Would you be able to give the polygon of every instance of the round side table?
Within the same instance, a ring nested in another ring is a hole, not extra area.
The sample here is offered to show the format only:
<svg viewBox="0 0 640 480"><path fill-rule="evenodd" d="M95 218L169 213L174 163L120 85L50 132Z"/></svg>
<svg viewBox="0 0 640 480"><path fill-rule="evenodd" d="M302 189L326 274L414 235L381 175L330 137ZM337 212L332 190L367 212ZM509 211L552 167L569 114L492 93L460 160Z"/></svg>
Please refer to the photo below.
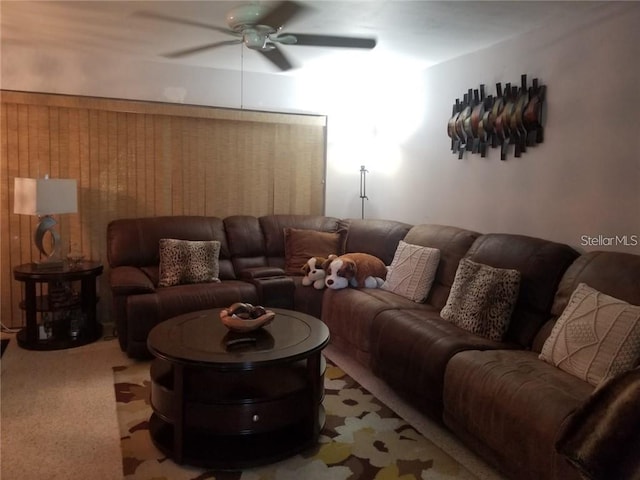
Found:
<svg viewBox="0 0 640 480"><path fill-rule="evenodd" d="M71 267L65 263L62 267L49 270L39 269L35 263L22 264L13 269L14 278L24 283L24 300L19 304L26 312L26 326L16 334L18 343L23 348L34 350L55 350L81 346L97 340L102 334L102 325L97 321L96 306L98 299L96 291L96 280L103 270L103 265L96 261L83 261ZM74 291L72 282L80 282L80 291ZM47 293L42 287L47 284Z"/></svg>

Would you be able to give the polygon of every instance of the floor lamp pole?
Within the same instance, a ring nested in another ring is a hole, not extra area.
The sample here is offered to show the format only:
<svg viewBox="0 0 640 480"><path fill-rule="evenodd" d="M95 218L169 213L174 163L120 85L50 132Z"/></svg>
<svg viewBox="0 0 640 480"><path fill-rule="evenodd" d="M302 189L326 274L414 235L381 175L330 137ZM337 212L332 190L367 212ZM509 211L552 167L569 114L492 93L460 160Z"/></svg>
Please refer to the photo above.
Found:
<svg viewBox="0 0 640 480"><path fill-rule="evenodd" d="M366 195L366 175L368 172L363 164L360 169L360 188L361 210L361 218L364 219L365 217L365 200L368 200L368 197Z"/></svg>

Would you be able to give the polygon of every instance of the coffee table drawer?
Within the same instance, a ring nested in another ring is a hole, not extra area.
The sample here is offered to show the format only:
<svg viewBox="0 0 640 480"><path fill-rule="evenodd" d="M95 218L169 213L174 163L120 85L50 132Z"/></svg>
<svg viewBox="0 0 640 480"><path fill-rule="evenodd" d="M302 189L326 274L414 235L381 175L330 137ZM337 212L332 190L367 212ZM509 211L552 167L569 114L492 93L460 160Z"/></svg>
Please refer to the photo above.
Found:
<svg viewBox="0 0 640 480"><path fill-rule="evenodd" d="M300 421L312 413L309 408L312 389L305 375L306 361L292 367L271 373L279 373L279 378L275 378L271 375L265 375L270 369L262 369L241 374L232 373L225 383L218 378L212 379L213 375L223 375L218 372L190 372L189 376L199 380L201 385L208 384L213 387L195 392L193 386L181 395L185 410L184 428L205 429L214 435L227 435L265 432L281 428ZM178 419L179 398L173 388L173 375L172 366L164 360L154 359L151 368L151 402L154 412L165 421L173 423ZM314 400L317 404L321 403L324 390L323 386L325 362L323 360L321 370L314 380L319 396Z"/></svg>
<svg viewBox="0 0 640 480"><path fill-rule="evenodd" d="M259 433L272 431L300 421L311 414L311 410L304 407L309 405L309 390L296 393L283 398L257 403L231 404L213 404L189 403L185 415L185 427L189 429L204 429L213 435L230 435Z"/></svg>

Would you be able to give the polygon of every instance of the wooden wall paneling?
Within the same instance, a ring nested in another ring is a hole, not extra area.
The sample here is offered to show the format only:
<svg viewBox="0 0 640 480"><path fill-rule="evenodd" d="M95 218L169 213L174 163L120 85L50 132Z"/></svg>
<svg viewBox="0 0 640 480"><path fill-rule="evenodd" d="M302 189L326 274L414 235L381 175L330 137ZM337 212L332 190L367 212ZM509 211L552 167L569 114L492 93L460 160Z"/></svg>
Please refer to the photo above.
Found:
<svg viewBox="0 0 640 480"><path fill-rule="evenodd" d="M225 166L223 161L225 153L229 150L232 140L231 136L232 132L227 132L226 126L206 122L204 128L206 133L205 150L206 159L205 164L205 214L209 216L217 216L222 217L221 213L223 206L226 202L226 187L229 182L227 176L231 170Z"/></svg>
<svg viewBox="0 0 640 480"><path fill-rule="evenodd" d="M18 173L17 165L18 145L18 139L17 122L18 110L16 105L2 105L0 112L0 127L1 131L0 148L0 179L2 183L2 188L0 192L0 225L2 226L0 236L0 297L0 319L4 325L11 325L12 306L19 302L21 292L19 288L13 288L12 270L9 266L21 257L20 243L15 240L20 230L20 222L18 216L13 214L13 179Z"/></svg>
<svg viewBox="0 0 640 480"><path fill-rule="evenodd" d="M128 215L135 217L139 216L136 199L138 194L136 187L136 183L137 163L138 161L136 153L136 115L128 112L125 114L126 122L126 155L125 160L126 180L126 189L127 209Z"/></svg>
<svg viewBox="0 0 640 480"><path fill-rule="evenodd" d="M138 158L137 182L138 186L137 190L140 194L136 201L140 216L151 216L155 214L155 199L154 162L155 158L154 139L154 121L151 115L146 114L137 116L140 124L141 122L138 139L138 148L140 149L137 154Z"/></svg>
<svg viewBox="0 0 640 480"><path fill-rule="evenodd" d="M170 123L170 146L169 161L171 168L169 179L170 179L171 199L171 209L169 213L172 215L184 215L183 196L183 192L182 171L184 167L182 160L182 122L181 118L172 117Z"/></svg>
<svg viewBox="0 0 640 480"><path fill-rule="evenodd" d="M212 160L207 158L207 143L210 141L207 134L206 121L203 119L195 119L192 133L194 154L195 161L192 170L192 177L195 183L193 190L190 193L192 210L195 215L205 215L206 199L206 192L207 188L205 172L207 163Z"/></svg>
<svg viewBox="0 0 640 480"><path fill-rule="evenodd" d="M60 167L60 177L75 179L78 183L77 152L77 138L72 138L69 129L69 123L70 109L64 108L56 108L58 121L58 143L59 155L58 160ZM79 224L79 215L77 213L61 216L60 219L64 227L64 235L62 238L62 254L66 256L69 252L73 243L78 236ZM71 153L72 141L76 150L73 154Z"/></svg>
<svg viewBox="0 0 640 480"><path fill-rule="evenodd" d="M126 129L126 149L125 158L126 184L125 190L127 203L126 207L129 216L135 217L139 216L138 213L137 202L134 201L138 194L136 187L137 160L136 149L137 144L136 139L137 126L136 123L136 115L129 112L125 113Z"/></svg>
<svg viewBox="0 0 640 480"><path fill-rule="evenodd" d="M214 216L213 212L215 207L215 191L216 165L220 149L215 147L222 139L217 129L210 127L208 123L204 121L199 124L200 149L204 164L202 172L203 174L203 214L209 216Z"/></svg>
<svg viewBox="0 0 640 480"><path fill-rule="evenodd" d="M129 179L129 189L134 216L139 217L146 216L145 207L146 187L144 167L146 160L144 151L145 149L145 115L137 115L131 114L130 127L132 131L129 132L131 139L130 146L131 152L130 154L133 158L136 164L128 166L131 171ZM136 201L139 196L141 201Z"/></svg>
<svg viewBox="0 0 640 480"><path fill-rule="evenodd" d="M19 134L22 136L26 131L26 148L20 152L19 159L21 167L20 177L31 177L39 174L40 170L38 159L38 123L39 119L38 110L43 110L35 106L27 106L27 123L19 125ZM30 216L21 216L21 238L27 238L28 242L23 247L21 263L28 262L38 258L38 254L32 240L32 236L37 223L36 219Z"/></svg>
<svg viewBox="0 0 640 480"><path fill-rule="evenodd" d="M224 218L226 213L231 210L230 206L239 203L241 183L238 174L244 161L243 158L244 152L239 150L233 159L229 157L229 152L238 150L237 148L239 132L235 121L224 124L220 124L216 122L214 125L214 133L215 137L219 142L220 147L212 161L212 165L214 168L214 173L208 186L211 190L212 206L212 215Z"/></svg>
<svg viewBox="0 0 640 480"><path fill-rule="evenodd" d="M240 205L246 205L248 210L252 215L259 216L264 215L271 211L272 199L272 179L275 152L273 147L274 133L274 125L259 124L251 127L251 132L246 132L241 138L241 149L244 153L244 161L239 172L238 182L242 196ZM248 129L243 125L238 128L243 132Z"/></svg>
<svg viewBox="0 0 640 480"><path fill-rule="evenodd" d="M185 202L186 210L189 215L202 215L204 210L204 205L203 190L204 186L201 173L203 166L203 160L200 156L199 152L198 127L199 119L195 118L185 118L183 128L184 135L183 150L184 154L183 161L186 166L183 178L183 187L185 191Z"/></svg>
<svg viewBox="0 0 640 480"><path fill-rule="evenodd" d="M155 150L155 173L154 177L155 187L155 215L159 216L172 214L171 205L172 207L171 176L171 127L170 129L171 118L163 116L156 116L156 127L154 132Z"/></svg>
<svg viewBox="0 0 640 480"><path fill-rule="evenodd" d="M113 183L111 192L115 206L111 212L124 216L131 216L129 206L127 201L128 193L128 157L127 114L122 112L115 113L115 126L114 124L116 138L115 151L114 155L111 155L109 160L112 172Z"/></svg>
<svg viewBox="0 0 640 480"><path fill-rule="evenodd" d="M191 200L194 187L195 181L192 177L194 170L196 160L193 148L193 144L194 138L192 137L193 129L193 119L186 118L182 118L180 124L181 131L178 132L181 142L181 148L180 157L177 161L181 167L181 183L183 207L183 214L192 215L194 210Z"/></svg>
<svg viewBox="0 0 640 480"><path fill-rule="evenodd" d="M89 247L87 221L85 212L89 211L87 205L85 205L85 196L84 192L88 191L90 184L90 166L89 159L90 155L89 136L89 112L85 109L72 109L70 112L70 135L73 140L72 142L75 161L75 166L78 183L78 213L75 220L77 227L73 229L74 235L75 248L80 252L89 253Z"/></svg>
<svg viewBox="0 0 640 480"><path fill-rule="evenodd" d="M38 219L13 213L13 179L17 176L29 177L76 178L78 182L78 213L57 216L65 254L73 246L90 258L106 261L106 225L114 218L179 214L225 216L236 214L261 215L272 213L322 213L323 199L319 201L320 209L311 205L318 202L313 190L322 180L312 183L307 178L324 175L325 117L318 117L151 103L2 91L0 184L3 206L0 212L0 259L4 268L0 269L1 316L4 324L19 326L23 320L18 304L22 298L20 284L12 279L12 267L38 258L31 238ZM98 314L103 323L111 322L110 313L111 302L106 270L99 284ZM275 197L282 192L283 201L276 207Z"/></svg>
<svg viewBox="0 0 640 480"><path fill-rule="evenodd" d="M81 192L83 205L86 209L81 213L86 222L87 228L84 233L83 244L87 247L82 251L92 258L99 258L94 255L95 251L95 247L93 242L96 228L97 228L96 221L98 217L98 212L100 208L101 187L100 168L100 142L101 112L94 110L89 110L88 126L89 134L89 181L86 189Z"/></svg>
<svg viewBox="0 0 640 480"><path fill-rule="evenodd" d="M194 176L197 180L196 190L192 193L193 201L197 206L196 215L205 215L206 205L205 201L207 188L206 179L204 174L207 164L211 161L207 154L209 150L207 146L211 143L210 135L206 132L212 128L207 129L207 121L204 119L197 119L195 125L193 134L195 139L195 143L197 163L194 172Z"/></svg>
<svg viewBox="0 0 640 480"><path fill-rule="evenodd" d="M106 128L107 136L104 140L104 148L101 152L101 170L105 180L102 184L104 195L104 207L100 211L101 223L105 222L111 214L117 214L117 209L121 206L118 200L118 159L119 155L118 134L118 112L110 111L106 113ZM98 237L94 241L99 242Z"/></svg>
<svg viewBox="0 0 640 480"><path fill-rule="evenodd" d="M275 168L278 173L275 178L276 189L275 211L291 211L296 213L309 212L320 215L324 210L324 162L315 161L318 155L323 155L324 151L319 151L315 146L318 142L323 143L324 132L320 129L313 129L307 126L289 125L279 125L276 137L277 152L275 156L278 162ZM281 140L286 138L291 139L285 142ZM299 152L305 152L301 156Z"/></svg>

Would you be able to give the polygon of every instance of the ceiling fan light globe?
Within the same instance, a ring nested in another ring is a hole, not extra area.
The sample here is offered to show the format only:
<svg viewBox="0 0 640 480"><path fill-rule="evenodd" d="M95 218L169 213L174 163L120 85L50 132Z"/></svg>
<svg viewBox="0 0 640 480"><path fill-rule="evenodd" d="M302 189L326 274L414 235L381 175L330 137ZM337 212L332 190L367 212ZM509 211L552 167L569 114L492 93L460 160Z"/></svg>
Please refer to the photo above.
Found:
<svg viewBox="0 0 640 480"><path fill-rule="evenodd" d="M260 50L265 48L267 37L262 33L256 30L252 29L245 29L243 32L243 42L248 48L253 49Z"/></svg>
<svg viewBox="0 0 640 480"><path fill-rule="evenodd" d="M242 5L233 8L226 14L226 22L229 27L230 28L235 31L242 31L247 25L256 25L266 12L267 8L261 4L248 4Z"/></svg>

